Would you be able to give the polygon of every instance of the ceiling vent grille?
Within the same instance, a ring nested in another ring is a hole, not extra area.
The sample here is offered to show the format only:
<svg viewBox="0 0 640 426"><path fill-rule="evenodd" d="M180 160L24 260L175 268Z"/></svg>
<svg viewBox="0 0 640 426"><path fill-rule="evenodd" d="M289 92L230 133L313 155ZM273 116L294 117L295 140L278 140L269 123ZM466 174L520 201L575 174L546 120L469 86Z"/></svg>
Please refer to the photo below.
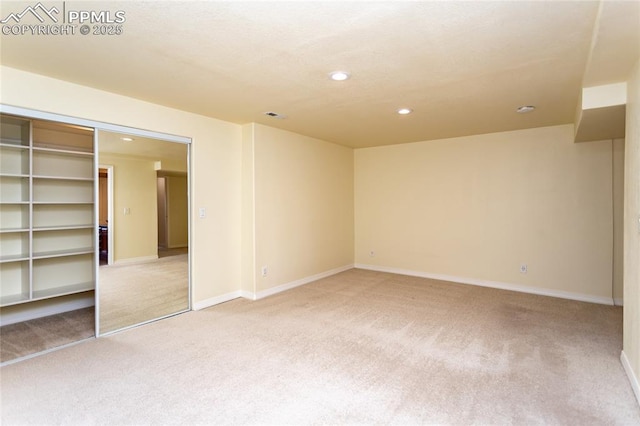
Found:
<svg viewBox="0 0 640 426"><path fill-rule="evenodd" d="M287 116L278 113L269 111L270 112L265 112L264 115L274 118L279 119L285 119L286 117Z"/></svg>

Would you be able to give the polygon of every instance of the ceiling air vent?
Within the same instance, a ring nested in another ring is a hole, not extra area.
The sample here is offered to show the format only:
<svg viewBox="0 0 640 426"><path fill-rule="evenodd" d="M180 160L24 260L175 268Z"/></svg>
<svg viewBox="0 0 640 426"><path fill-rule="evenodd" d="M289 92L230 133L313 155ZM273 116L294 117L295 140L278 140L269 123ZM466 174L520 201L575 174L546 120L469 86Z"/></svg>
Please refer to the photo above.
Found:
<svg viewBox="0 0 640 426"><path fill-rule="evenodd" d="M264 115L274 118L279 119L285 119L286 117L285 115L279 114L275 112L265 112Z"/></svg>

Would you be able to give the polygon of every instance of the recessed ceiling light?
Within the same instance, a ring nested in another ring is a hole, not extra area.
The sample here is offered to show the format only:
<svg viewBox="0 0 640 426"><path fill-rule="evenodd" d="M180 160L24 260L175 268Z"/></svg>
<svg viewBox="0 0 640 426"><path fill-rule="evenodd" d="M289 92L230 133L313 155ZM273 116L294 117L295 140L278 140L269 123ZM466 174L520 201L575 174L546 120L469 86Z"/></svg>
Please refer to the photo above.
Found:
<svg viewBox="0 0 640 426"><path fill-rule="evenodd" d="M335 71L331 73L330 72L329 76L332 80L337 81L342 81L346 80L350 78L350 74L348 72L342 71Z"/></svg>
<svg viewBox="0 0 640 426"><path fill-rule="evenodd" d="M401 108L397 110L397 113L401 115L407 115L413 112L414 111L410 108Z"/></svg>
<svg viewBox="0 0 640 426"><path fill-rule="evenodd" d="M126 142L131 142L135 139L128 137L123 137L120 139Z"/></svg>
<svg viewBox="0 0 640 426"><path fill-rule="evenodd" d="M521 106L516 109L516 112L519 113L528 113L534 111L536 107L531 105L527 105L525 106Z"/></svg>

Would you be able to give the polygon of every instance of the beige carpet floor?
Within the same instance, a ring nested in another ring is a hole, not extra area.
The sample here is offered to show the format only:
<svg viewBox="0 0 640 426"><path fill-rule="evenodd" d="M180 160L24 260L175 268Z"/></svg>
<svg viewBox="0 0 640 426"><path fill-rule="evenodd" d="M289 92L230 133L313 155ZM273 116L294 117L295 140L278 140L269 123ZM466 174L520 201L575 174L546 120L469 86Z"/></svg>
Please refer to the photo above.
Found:
<svg viewBox="0 0 640 426"><path fill-rule="evenodd" d="M188 309L188 254L179 254L160 258L154 261L131 265L113 266L101 266L99 270L99 301L100 333L102 334Z"/></svg>
<svg viewBox="0 0 640 426"><path fill-rule="evenodd" d="M0 362L4 363L15 359L90 338L95 336L95 317L94 306L81 309L4 326L0 327Z"/></svg>
<svg viewBox="0 0 640 426"><path fill-rule="evenodd" d="M354 269L256 302L239 299L201 311L195 311L94 340L1 368L1 424L390 424L639 425L640 410L619 360L622 322L620 308Z"/></svg>

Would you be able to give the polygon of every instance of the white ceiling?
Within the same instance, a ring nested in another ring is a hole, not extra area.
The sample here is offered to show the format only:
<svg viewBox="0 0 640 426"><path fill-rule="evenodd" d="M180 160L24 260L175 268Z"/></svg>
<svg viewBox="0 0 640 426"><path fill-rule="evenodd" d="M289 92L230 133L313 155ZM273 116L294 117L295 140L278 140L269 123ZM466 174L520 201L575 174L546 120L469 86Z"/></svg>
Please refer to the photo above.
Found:
<svg viewBox="0 0 640 426"><path fill-rule="evenodd" d="M121 36L1 36L1 62L5 65L237 123L257 122L353 147L374 146L569 123L573 123L582 86L625 81L640 52L640 2L600 1L398 1L198 2L66 2L66 9L125 11L126 19ZM0 7L2 18L34 2L1 2ZM353 77L343 83L328 80L328 72L347 69ZM522 115L514 113L518 105L537 105L536 112ZM397 107L412 107L415 113L402 117L394 113ZM269 110L288 116L283 121L262 115Z"/></svg>

